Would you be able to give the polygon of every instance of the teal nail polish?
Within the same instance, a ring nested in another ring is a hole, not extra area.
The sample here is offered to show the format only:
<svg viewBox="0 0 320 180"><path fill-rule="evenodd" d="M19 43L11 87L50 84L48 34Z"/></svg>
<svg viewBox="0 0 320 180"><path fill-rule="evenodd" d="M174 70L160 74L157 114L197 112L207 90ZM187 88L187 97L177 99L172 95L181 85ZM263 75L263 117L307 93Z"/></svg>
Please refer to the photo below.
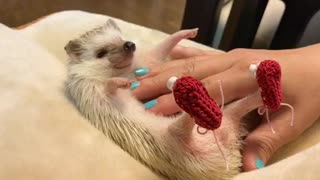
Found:
<svg viewBox="0 0 320 180"><path fill-rule="evenodd" d="M134 90L136 88L140 85L140 82L138 81L136 81L132 83L130 89L130 90Z"/></svg>
<svg viewBox="0 0 320 180"><path fill-rule="evenodd" d="M142 68L137 68L135 71L135 75L140 76L144 75L148 73L149 73L149 69L144 67Z"/></svg>
<svg viewBox="0 0 320 180"><path fill-rule="evenodd" d="M150 101L145 103L144 106L146 109L149 109L153 107L157 104L157 100L152 100Z"/></svg>
<svg viewBox="0 0 320 180"><path fill-rule="evenodd" d="M260 169L264 167L264 163L261 159L257 158L255 164L257 169Z"/></svg>

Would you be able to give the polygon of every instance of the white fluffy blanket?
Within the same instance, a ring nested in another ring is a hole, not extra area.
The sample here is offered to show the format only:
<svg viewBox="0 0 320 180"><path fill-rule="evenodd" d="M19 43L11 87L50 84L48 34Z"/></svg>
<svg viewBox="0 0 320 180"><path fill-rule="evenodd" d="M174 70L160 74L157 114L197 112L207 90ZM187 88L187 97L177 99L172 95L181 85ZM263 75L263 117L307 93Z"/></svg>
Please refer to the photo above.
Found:
<svg viewBox="0 0 320 180"><path fill-rule="evenodd" d="M22 30L14 30L0 24L0 142L0 179L7 180L21 179L25 180L46 179L75 179L79 180L92 179L161 179L128 155L106 138L97 130L90 125L66 99L63 92L63 84L66 74L66 55L63 48L67 41L77 36L87 30L105 21L108 17L99 15L76 11L69 11L54 14ZM273 164L261 170L239 175L234 179L316 179L320 163L320 145L314 145L320 141L320 124L319 122L296 141L282 149L273 159ZM119 20L116 20L126 35L132 38L141 38L145 43L154 44L164 38L166 34ZM183 44L204 48L208 48L187 40Z"/></svg>

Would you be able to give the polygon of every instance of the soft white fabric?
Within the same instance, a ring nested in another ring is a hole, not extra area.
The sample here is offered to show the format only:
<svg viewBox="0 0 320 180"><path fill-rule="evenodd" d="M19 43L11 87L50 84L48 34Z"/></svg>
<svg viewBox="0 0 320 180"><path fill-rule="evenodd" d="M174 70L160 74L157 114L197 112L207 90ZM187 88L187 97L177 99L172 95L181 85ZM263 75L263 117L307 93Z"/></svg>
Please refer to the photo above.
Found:
<svg viewBox="0 0 320 180"><path fill-rule="evenodd" d="M269 179L276 180L319 180L319 174L320 154L319 156L320 148L320 143L311 148L281 161L281 162L273 164L273 165L263 169L241 174L234 178L234 180L257 180L255 179L264 180L271 180Z"/></svg>
<svg viewBox="0 0 320 180"><path fill-rule="evenodd" d="M65 66L60 60L48 53L46 49L40 46L32 40L21 35L0 24L0 100L0 180L67 180L74 179L78 180L119 179L160 179L148 169L136 161L110 141L85 120L65 97L63 91L63 83L66 71Z"/></svg>
<svg viewBox="0 0 320 180"><path fill-rule="evenodd" d="M149 170L136 161L107 139L87 122L68 101L65 97L63 91L63 83L66 71L65 67L66 55L63 49L68 40L105 21L108 17L99 15L76 11L71 11L54 14L22 30L12 30L2 25L0 27L0 129L0 179L102 179L160 179ZM261 170L242 174L236 177L237 180L248 179L311 179L316 179L315 171L320 166L319 157L320 149L319 145L313 146L320 141L320 121L307 131L296 141L281 149L273 158L273 164ZM166 36L166 34L122 21L116 20L128 38L137 38L149 44L154 44ZM203 48L207 47L185 40L183 44ZM308 151L302 151L309 147Z"/></svg>

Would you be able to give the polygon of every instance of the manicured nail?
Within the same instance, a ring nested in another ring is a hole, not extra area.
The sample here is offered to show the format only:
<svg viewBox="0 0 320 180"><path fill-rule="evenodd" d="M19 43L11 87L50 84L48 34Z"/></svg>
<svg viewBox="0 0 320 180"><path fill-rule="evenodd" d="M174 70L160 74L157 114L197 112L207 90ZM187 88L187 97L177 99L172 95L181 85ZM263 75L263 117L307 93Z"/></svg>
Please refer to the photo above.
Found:
<svg viewBox="0 0 320 180"><path fill-rule="evenodd" d="M257 158L255 164L257 169L260 169L264 167L264 163L261 159Z"/></svg>
<svg viewBox="0 0 320 180"><path fill-rule="evenodd" d="M157 104L157 100L152 100L150 101L145 103L144 106L146 109L149 109L153 107Z"/></svg>
<svg viewBox="0 0 320 180"><path fill-rule="evenodd" d="M140 82L138 81L136 81L132 83L130 89L130 90L134 90L136 88L140 85Z"/></svg>
<svg viewBox="0 0 320 180"><path fill-rule="evenodd" d="M149 69L144 67L142 68L137 68L135 71L135 75L140 76L147 74L149 71Z"/></svg>

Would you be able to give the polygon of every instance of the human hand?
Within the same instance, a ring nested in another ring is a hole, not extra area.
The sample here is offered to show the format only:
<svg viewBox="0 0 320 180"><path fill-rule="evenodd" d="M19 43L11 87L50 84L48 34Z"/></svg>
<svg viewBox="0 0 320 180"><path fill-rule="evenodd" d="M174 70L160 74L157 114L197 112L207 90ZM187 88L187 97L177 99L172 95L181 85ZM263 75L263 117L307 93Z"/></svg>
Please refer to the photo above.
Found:
<svg viewBox="0 0 320 180"><path fill-rule="evenodd" d="M257 50L239 49L223 54L201 54L180 60L172 61L161 66L150 69L150 73L144 76L139 77L141 85L132 92L138 99L147 100L157 98L157 104L149 110L167 115L177 112L179 109L176 104L172 95L166 87L166 83L169 78L173 76L190 75L201 80L211 96L220 104L221 100L218 83L218 79L222 81L225 97L225 104L240 99L258 90L256 79L250 76L248 69L249 65L267 59L273 59L280 63L282 70L282 80L283 102L290 104L295 108L295 123L293 127L288 126L291 112L288 108L282 108L276 112L272 112L270 116L271 124L276 129L276 134L271 133L269 125L264 121L252 132L246 137L243 152L243 167L245 171L263 167L275 151L284 145L293 140L316 121L320 114L318 108L320 104L320 83L316 83L320 76L320 62L318 58L320 55L320 44L299 49L274 51L270 50Z"/></svg>

